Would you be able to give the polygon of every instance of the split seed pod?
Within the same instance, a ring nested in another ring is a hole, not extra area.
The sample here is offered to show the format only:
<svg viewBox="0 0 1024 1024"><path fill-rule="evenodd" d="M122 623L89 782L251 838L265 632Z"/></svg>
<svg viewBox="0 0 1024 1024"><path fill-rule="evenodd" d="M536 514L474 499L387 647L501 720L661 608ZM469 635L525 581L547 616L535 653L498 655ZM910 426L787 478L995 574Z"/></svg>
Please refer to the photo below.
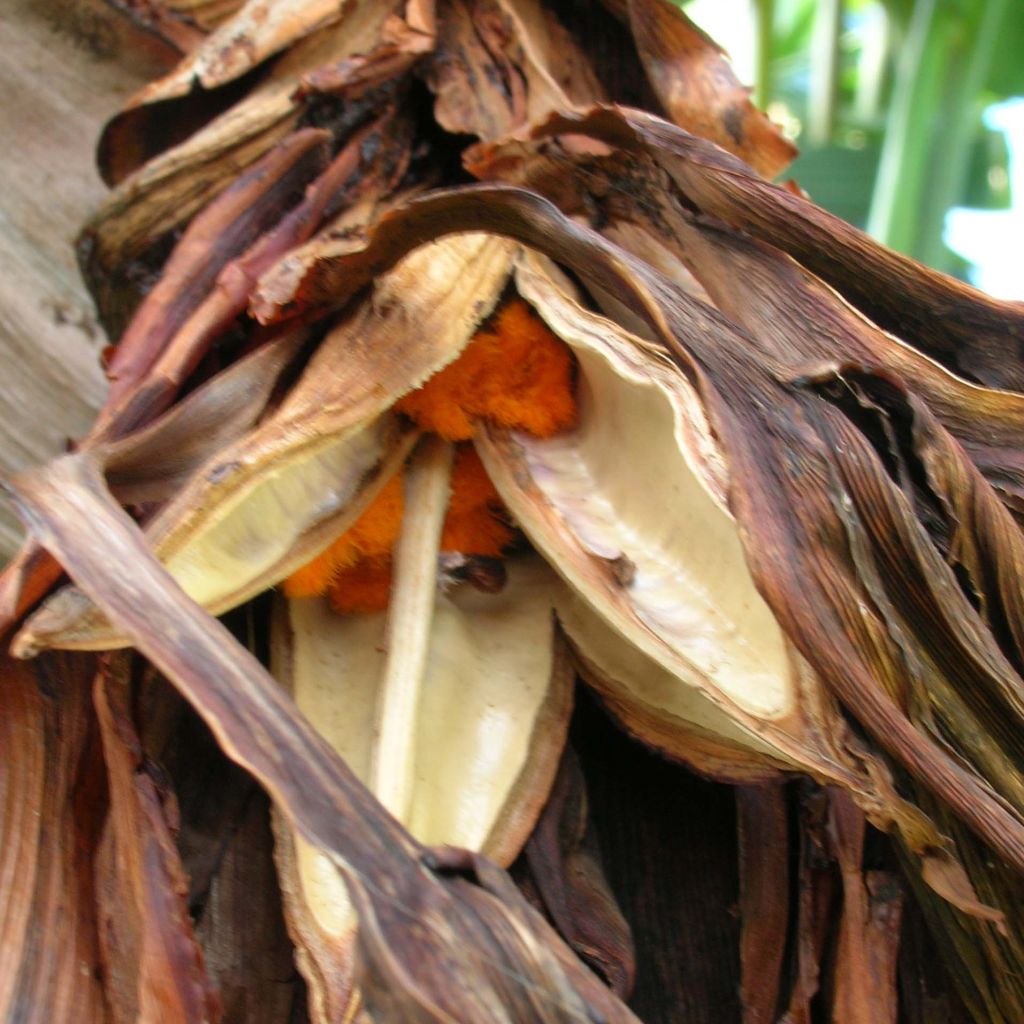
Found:
<svg viewBox="0 0 1024 1024"><path fill-rule="evenodd" d="M188 593L217 615L275 584L315 556L351 524L405 459L415 439L414 432L386 412L395 400L457 357L481 319L491 310L508 278L511 251L508 242L469 236L420 250L376 286L373 296L328 335L278 410L257 428L211 458L147 527L147 536L157 554ZM92 650L123 646L126 638L112 631L76 590L61 591L25 624L15 644L24 654L44 646Z"/></svg>
<svg viewBox="0 0 1024 1024"><path fill-rule="evenodd" d="M116 190L86 231L81 252L105 324L116 329L160 270L111 363L111 397L77 452L16 484L36 534L82 584L53 596L17 636L16 651L138 645L206 716L226 752L252 771L273 795L286 912L318 1022L369 1012L394 1020L630 1019L517 901L506 877L476 855L436 849L454 843L509 865L536 822L565 738L573 664L632 735L718 779L751 783L794 772L847 789L877 825L896 828L921 877L974 919L941 910L985 1006L1012 1002L984 990L1021 963L1001 913L1024 864L1020 575L1024 542L1004 503L1020 517L1019 399L993 388L1020 387L1020 314L896 257L769 182L793 150L752 106L715 48L667 0L610 0L594 10L596 48L563 6L540 0L264 3L157 7L188 56L107 128L100 163ZM454 452L406 404L501 316L511 293L554 333L575 370L578 421L548 436L479 416L469 433L517 533L503 585L482 593L447 572L466 552L440 550ZM171 583L151 555L209 612L234 608L329 550L397 483L406 496L387 611L338 617L320 597L277 601L272 648L276 683ZM845 923L860 904L863 819L839 793L847 827L841 837ZM449 178L465 134L485 144L463 154L468 173L531 187L429 191ZM151 422L236 346L257 351ZM136 761L116 754L114 704L100 699L112 767L131 777ZM144 521L146 543L102 488L108 487ZM612 105L653 104L673 121ZM22 602L29 605L47 584L38 571ZM500 234L549 254L525 254ZM736 277L760 282L736 296ZM836 963L849 955L845 924Z"/></svg>
<svg viewBox="0 0 1024 1024"><path fill-rule="evenodd" d="M536 557L515 557L509 566L507 583L499 594L486 594L464 584L449 594L439 593L423 625L426 650L417 678L407 677L409 714L399 715L392 701L389 721L383 720L382 691L395 645L414 642L381 612L340 616L321 598L280 599L275 611L271 668L305 715L359 777L389 804L392 811L424 844L478 850L506 868L525 844L549 791L565 739L572 702L573 670L551 613L559 581ZM345 886L330 861L297 836L278 815L275 819L278 861L289 922L321 1020L345 1020L359 1000L353 985L356 916ZM400 589L425 585L400 573L393 588L391 616Z"/></svg>

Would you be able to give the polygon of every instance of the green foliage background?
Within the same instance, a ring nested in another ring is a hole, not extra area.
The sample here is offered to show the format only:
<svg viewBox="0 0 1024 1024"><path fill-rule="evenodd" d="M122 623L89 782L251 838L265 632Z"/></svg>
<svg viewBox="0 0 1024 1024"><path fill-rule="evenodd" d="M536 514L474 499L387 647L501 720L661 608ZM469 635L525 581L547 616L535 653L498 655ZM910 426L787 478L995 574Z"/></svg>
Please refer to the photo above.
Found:
<svg viewBox="0 0 1024 1024"><path fill-rule="evenodd" d="M985 127L981 114L990 104L1024 93L1024 0L739 0L754 38L756 99L794 134L802 154L789 173L821 204L868 230L887 244L948 272L963 274L964 264L942 241L945 212L954 205L995 208L1008 205L1010 197L1004 136ZM700 22L701 4L682 4Z"/></svg>

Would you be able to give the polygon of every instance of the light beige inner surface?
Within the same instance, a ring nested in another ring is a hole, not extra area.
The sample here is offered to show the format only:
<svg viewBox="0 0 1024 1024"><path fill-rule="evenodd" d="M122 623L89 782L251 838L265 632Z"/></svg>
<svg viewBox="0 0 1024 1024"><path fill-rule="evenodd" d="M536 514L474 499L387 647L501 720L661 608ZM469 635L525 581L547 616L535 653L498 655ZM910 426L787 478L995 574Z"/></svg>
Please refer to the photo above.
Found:
<svg viewBox="0 0 1024 1024"><path fill-rule="evenodd" d="M695 464L692 425L683 421L687 409L674 395L686 383L678 373L672 388L663 383L664 369L651 357L640 359L648 348L603 319L581 309L537 272L517 275L521 290L555 331L572 347L579 361L579 426L550 440L492 432L480 445L486 464L507 503L535 543L575 589L608 624L668 671L691 685L711 686L743 709L761 717L780 716L794 707L795 687L783 634L751 580L734 520L712 496ZM516 469L501 463L500 452L517 450ZM516 474L525 469L529 483Z"/></svg>
<svg viewBox="0 0 1024 1024"><path fill-rule="evenodd" d="M508 585L499 594L485 594L465 585L437 597L415 733L414 780L408 827L422 843L459 845L510 861L533 825L515 814L535 773L550 779L550 770L536 772L538 760L553 762L564 737L571 675L555 671L555 628L551 609L560 583L540 560L532 557L510 561ZM292 636L289 686L298 706L362 780L369 779L379 685L385 659L385 614L338 616L321 598L288 601L287 613ZM299 872L305 897L321 928L337 936L351 927L350 908L335 867L299 839L297 846Z"/></svg>
<svg viewBox="0 0 1024 1024"><path fill-rule="evenodd" d="M362 482L386 455L388 433L385 421L379 420L369 426L329 440L303 457L273 466L253 480L252 487L214 508L204 530L166 559L166 567L190 596L203 606L213 606L237 588L238 581L260 576L283 560L302 534L319 522L334 517L353 500Z"/></svg>
<svg viewBox="0 0 1024 1024"><path fill-rule="evenodd" d="M634 723L645 718L658 720L670 728L696 727L697 732L742 749L762 754L777 762L782 759L777 748L765 742L752 730L745 727L693 686L681 684L679 676L654 660L608 625L581 596L566 588L557 608L560 623L583 660L585 673L598 691L608 699L616 711L627 712L620 704L628 694L628 726L632 732L640 728Z"/></svg>

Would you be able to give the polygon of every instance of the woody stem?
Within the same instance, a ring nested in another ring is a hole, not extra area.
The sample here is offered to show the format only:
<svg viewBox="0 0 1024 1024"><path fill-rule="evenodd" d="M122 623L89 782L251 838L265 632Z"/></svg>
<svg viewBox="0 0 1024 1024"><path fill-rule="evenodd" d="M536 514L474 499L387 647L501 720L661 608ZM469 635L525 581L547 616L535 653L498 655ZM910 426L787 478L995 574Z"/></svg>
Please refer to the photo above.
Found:
<svg viewBox="0 0 1024 1024"><path fill-rule="evenodd" d="M378 701L377 741L372 773L372 791L399 820L406 820L411 796L415 751L415 723L429 646L430 630L437 589L437 555L450 492L453 445L429 434L420 441L412 456L404 480L404 511L401 531L394 557L394 575L389 605L386 640L387 651Z"/></svg>

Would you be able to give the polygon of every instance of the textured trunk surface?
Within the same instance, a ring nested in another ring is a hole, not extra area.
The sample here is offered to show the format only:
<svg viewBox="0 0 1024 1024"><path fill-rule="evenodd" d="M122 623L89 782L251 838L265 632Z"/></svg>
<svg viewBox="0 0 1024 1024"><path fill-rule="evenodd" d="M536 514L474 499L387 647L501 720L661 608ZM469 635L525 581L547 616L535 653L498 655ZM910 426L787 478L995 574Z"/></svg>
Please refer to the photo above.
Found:
<svg viewBox="0 0 1024 1024"><path fill-rule="evenodd" d="M4 198L0 215L0 349L4 370L0 378L0 470L10 472L51 457L88 429L105 389L98 357L106 342L75 262L74 239L106 191L94 168L95 140L110 113L149 78L158 65L158 53L128 52L106 12L84 0L0 0L3 39L0 63L0 135L5 141L2 175ZM0 563L12 555L22 531L9 507L0 508Z"/></svg>

